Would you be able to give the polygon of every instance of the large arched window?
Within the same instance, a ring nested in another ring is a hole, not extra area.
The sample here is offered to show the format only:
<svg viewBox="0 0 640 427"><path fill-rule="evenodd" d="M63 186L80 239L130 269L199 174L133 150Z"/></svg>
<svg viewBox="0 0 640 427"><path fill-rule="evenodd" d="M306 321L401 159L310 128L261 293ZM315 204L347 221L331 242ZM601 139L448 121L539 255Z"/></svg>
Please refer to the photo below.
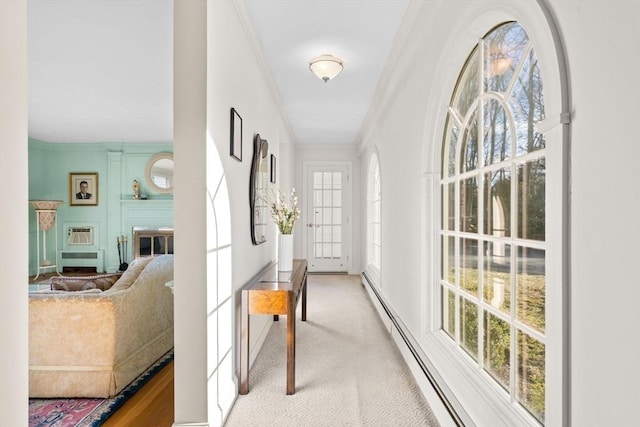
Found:
<svg viewBox="0 0 640 427"><path fill-rule="evenodd" d="M367 203L368 207L367 240L367 265L373 274L379 276L381 263L381 216L380 212L381 204L380 171L379 163L377 154L374 152L371 157L368 175L368 186Z"/></svg>
<svg viewBox="0 0 640 427"><path fill-rule="evenodd" d="M441 327L474 364L501 386L510 397L543 423L545 419L545 326L546 289L545 258L546 250L545 227L545 137L536 131L535 124L544 119L543 87L534 47L523 28L517 22L509 22L495 28L482 38L469 56L460 76L449 106L442 152L442 174L441 178L442 212L441 237L442 261L440 278L441 300Z"/></svg>

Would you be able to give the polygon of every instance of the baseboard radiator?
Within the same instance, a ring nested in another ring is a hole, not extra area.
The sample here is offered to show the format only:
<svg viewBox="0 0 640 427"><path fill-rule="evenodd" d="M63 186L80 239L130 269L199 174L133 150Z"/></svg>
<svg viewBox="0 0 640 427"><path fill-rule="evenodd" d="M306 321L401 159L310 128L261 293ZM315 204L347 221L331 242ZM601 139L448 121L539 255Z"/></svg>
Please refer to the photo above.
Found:
<svg viewBox="0 0 640 427"><path fill-rule="evenodd" d="M449 414L457 426L474 425L460 404L452 397L452 393L448 391L442 380L438 378L434 368L416 341L403 323L390 307L365 272L361 274L362 283L368 287L372 292L390 320L409 351L427 380L437 394Z"/></svg>
<svg viewBox="0 0 640 427"><path fill-rule="evenodd" d="M95 267L97 272L104 272L104 257L103 250L83 251L58 250L58 256L59 264L63 267Z"/></svg>

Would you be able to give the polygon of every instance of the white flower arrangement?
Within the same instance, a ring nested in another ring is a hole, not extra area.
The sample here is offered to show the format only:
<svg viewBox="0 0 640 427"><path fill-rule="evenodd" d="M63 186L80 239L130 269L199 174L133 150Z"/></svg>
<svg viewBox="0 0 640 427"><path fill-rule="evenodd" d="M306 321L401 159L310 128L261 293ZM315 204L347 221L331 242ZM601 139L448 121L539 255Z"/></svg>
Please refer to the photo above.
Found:
<svg viewBox="0 0 640 427"><path fill-rule="evenodd" d="M270 210L273 221L276 223L281 234L292 234L295 223L300 216L300 211L297 206L298 199L295 192L295 188L292 188L288 203L282 192L278 188L277 191L272 186L265 193L262 198L267 204Z"/></svg>

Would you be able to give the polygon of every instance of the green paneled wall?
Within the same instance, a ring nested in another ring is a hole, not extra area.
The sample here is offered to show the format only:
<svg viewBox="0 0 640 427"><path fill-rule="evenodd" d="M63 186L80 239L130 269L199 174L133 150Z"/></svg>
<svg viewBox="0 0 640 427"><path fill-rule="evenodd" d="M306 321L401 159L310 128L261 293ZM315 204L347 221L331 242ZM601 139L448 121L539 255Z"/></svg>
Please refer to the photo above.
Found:
<svg viewBox="0 0 640 427"><path fill-rule="evenodd" d="M59 206L57 213L57 246L53 231L46 232L47 258L53 261L60 250L70 250L66 240L68 228L86 225L94 227L95 245L73 246L73 251L102 251L103 259L99 271L117 271L119 261L116 240L118 236L127 236L129 261L133 252L131 230L132 226L173 226L173 195L154 192L146 183L145 172L147 161L158 152L173 152L172 144L98 143L50 143L29 139L29 199L61 200L65 203ZM98 197L96 206L69 206L69 173L98 173ZM30 261L29 269L31 274L37 273L36 238L36 217L34 209L29 205ZM141 194L146 195L148 200L133 200L133 179L140 183ZM58 267L62 272L62 264L58 258ZM42 259L42 248L39 253Z"/></svg>

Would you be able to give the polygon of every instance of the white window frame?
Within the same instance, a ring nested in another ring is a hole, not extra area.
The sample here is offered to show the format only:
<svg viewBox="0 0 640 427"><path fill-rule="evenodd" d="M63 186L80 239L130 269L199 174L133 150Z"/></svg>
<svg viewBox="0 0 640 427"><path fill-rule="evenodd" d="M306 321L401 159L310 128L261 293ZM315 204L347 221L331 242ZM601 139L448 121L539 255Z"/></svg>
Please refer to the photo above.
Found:
<svg viewBox="0 0 640 427"><path fill-rule="evenodd" d="M442 240L452 238L457 242L467 239L478 243L478 255L482 260L481 247L486 243L501 244L511 246L511 257L509 264L511 268L510 281L507 285L511 298L511 311L507 313L493 307L483 299L483 280L478 280L478 292L474 295L454 285L460 280L457 277L453 284L441 279L441 285L446 288L455 298L454 316L456 324L453 339L462 350L460 317L462 309L460 302L462 298L477 307L477 360L473 363L485 374L485 361L482 355L485 348L484 335L484 317L487 313L509 325L510 331L510 380L507 392L511 401L516 405L517 385L517 361L516 340L519 333L524 333L546 347L546 333L538 331L517 319L515 302L517 273L516 247L542 250L546 253L546 240L541 241L521 238L517 235L516 228L519 222L516 187L519 164L542 159L546 161L546 150L542 148L525 154L516 154L516 148L519 142L514 131L517 122L509 104L512 94L513 85L530 53L535 51L527 35L527 40L517 64L512 64L515 68L510 84L503 94L482 89L470 105L465 117L461 117L452 105L448 115L457 131L458 136L462 137L468 128L468 122L483 114L483 108L487 101L495 101L503 106L510 129L509 135L511 151L504 160L488 162L483 158L482 141L477 141L477 166L468 171L462 171L459 163L466 148L465 141L459 140L456 147L453 174L444 176L441 181L441 188L454 185L455 208L455 225L453 230L441 229ZM485 175L498 170L508 170L511 178L510 211L511 235L503 237L497 236L487 230L483 230L484 216L488 211L485 205ZM478 223L476 232L467 232L459 229L461 196L459 190L461 183L470 178L477 179ZM504 23L491 30L481 39L469 59L475 61L478 72L475 76L479 87L484 87L483 65L489 54L485 49L485 39L509 23ZM460 251L456 243L454 263L459 275L461 264ZM480 128L478 134L484 134L483 120L479 119L477 124ZM443 156L443 168L450 168L449 158ZM448 154L450 140L447 138L444 150ZM478 272L483 270L482 262L478 262ZM443 209L448 202L444 200L441 203ZM456 87L455 94L461 89Z"/></svg>
<svg viewBox="0 0 640 427"><path fill-rule="evenodd" d="M552 285L547 286L546 425L570 425L570 374L568 289L570 276L568 258L569 208L569 155L570 103L566 57L559 33L547 8L539 2L508 2L491 1L480 5L468 4L457 25L446 30L452 34L440 48L448 66L437 69L432 76L437 85L425 112L429 123L424 137L428 148L424 151L426 196L423 223L425 234L424 252L431 255L426 260L423 272L427 284L423 306L423 328L419 340L436 372L446 386L447 394L454 407L461 408L466 419L471 419L478 425L540 425L527 413L511 404L499 386L470 367L468 356L457 350L456 346L440 328L440 299L439 288L441 197L438 177L441 165L441 153L447 108L463 64L480 37L491 29L507 21L518 21L525 29L535 47L545 88L546 119L537 125L537 131L545 134L547 157L546 216L547 253L546 276Z"/></svg>

